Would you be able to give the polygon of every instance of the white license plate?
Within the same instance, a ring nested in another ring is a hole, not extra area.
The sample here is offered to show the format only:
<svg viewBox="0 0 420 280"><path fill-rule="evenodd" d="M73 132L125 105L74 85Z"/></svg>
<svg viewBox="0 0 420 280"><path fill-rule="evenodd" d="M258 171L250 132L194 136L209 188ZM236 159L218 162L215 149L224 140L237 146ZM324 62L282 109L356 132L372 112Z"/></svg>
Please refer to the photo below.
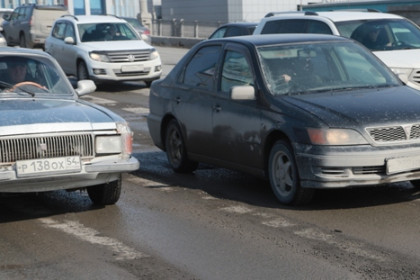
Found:
<svg viewBox="0 0 420 280"><path fill-rule="evenodd" d="M121 71L124 72L139 72L144 71L144 66L142 65L125 65L121 67Z"/></svg>
<svg viewBox="0 0 420 280"><path fill-rule="evenodd" d="M420 169L420 156L413 156L411 157L406 157L400 158L388 159L386 165L386 170L387 174L392 174L419 169Z"/></svg>
<svg viewBox="0 0 420 280"><path fill-rule="evenodd" d="M66 173L77 172L81 170L81 164L79 156L70 156L72 157L49 158L45 159L27 160L16 161L16 168L17 176L21 177L25 176L47 174L62 173Z"/></svg>

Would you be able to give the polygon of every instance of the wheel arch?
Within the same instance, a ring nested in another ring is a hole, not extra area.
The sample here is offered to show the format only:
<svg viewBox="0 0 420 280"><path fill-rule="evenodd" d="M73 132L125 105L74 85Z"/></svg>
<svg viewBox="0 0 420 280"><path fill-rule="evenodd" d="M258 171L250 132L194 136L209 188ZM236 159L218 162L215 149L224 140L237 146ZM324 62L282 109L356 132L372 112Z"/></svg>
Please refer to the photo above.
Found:
<svg viewBox="0 0 420 280"><path fill-rule="evenodd" d="M274 130L276 131L273 131L267 136L264 147L264 170L266 175L268 175L268 170L269 158L271 149L276 142L280 140L282 140L286 142L292 147L290 139L287 135L287 134L282 131L278 130ZM293 149L292 152L294 153Z"/></svg>
<svg viewBox="0 0 420 280"><path fill-rule="evenodd" d="M171 114L168 114L164 116L161 123L160 132L160 139L162 144L163 150L166 151L166 143L165 145L166 133L167 127L170 121L175 120L177 121L175 117Z"/></svg>

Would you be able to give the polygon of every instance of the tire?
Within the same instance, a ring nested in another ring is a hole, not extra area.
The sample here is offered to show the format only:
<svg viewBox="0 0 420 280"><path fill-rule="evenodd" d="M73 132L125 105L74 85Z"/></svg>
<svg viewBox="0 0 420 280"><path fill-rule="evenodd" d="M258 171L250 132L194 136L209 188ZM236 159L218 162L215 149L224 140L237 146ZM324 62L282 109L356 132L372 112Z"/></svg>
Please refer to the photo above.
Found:
<svg viewBox="0 0 420 280"><path fill-rule="evenodd" d="M409 182L411 182L414 188L420 190L420 180L412 180Z"/></svg>
<svg viewBox="0 0 420 280"><path fill-rule="evenodd" d="M85 80L89 79L89 74L86 65L84 61L79 61L77 65L77 78L80 82L80 80Z"/></svg>
<svg viewBox="0 0 420 280"><path fill-rule="evenodd" d="M119 178L119 179L115 181L103 184L90 187L87 188L87 190L89 197L94 204L99 205L110 205L114 204L119 200L121 192L122 179L121 174Z"/></svg>
<svg viewBox="0 0 420 280"><path fill-rule="evenodd" d="M27 48L27 44L26 41L25 36L22 32L22 34L20 34L19 39L19 46L22 48Z"/></svg>
<svg viewBox="0 0 420 280"><path fill-rule="evenodd" d="M269 157L268 168L268 174L271 187L274 194L281 203L287 205L302 205L310 202L314 194L314 189L301 188L296 163L291 146L287 142L280 140L275 143L271 149Z"/></svg>
<svg viewBox="0 0 420 280"><path fill-rule="evenodd" d="M166 152L168 161L174 171L178 173L190 173L197 169L198 163L188 159L187 153L185 145L180 128L176 120L171 120L166 128L165 141Z"/></svg>

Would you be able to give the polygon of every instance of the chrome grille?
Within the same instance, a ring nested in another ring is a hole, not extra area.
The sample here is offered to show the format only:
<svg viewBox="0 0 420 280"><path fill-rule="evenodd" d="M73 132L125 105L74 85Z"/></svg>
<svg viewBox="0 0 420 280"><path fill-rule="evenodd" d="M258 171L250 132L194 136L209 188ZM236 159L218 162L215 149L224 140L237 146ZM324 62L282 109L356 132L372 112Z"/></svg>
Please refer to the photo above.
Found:
<svg viewBox="0 0 420 280"><path fill-rule="evenodd" d="M418 71L415 71L413 75L410 78L411 81L417 84L420 84L420 70L416 70Z"/></svg>
<svg viewBox="0 0 420 280"><path fill-rule="evenodd" d="M391 127L369 128L366 129L375 142L391 142L408 140L407 137L408 137L405 132L402 126L395 126Z"/></svg>
<svg viewBox="0 0 420 280"><path fill-rule="evenodd" d="M14 162L18 160L22 160L44 158L48 158L79 155L82 157L89 157L93 156L93 140L92 135L86 134L80 135L51 136L27 138L7 139L0 139L0 163Z"/></svg>
<svg viewBox="0 0 420 280"><path fill-rule="evenodd" d="M410 139L419 139L420 137L420 124L416 124L418 125L413 125L410 132Z"/></svg>
<svg viewBox="0 0 420 280"><path fill-rule="evenodd" d="M149 60L150 55L151 51L149 50L130 50L132 51L128 51L108 52L107 54L110 61L110 62L115 63L134 62L145 61Z"/></svg>

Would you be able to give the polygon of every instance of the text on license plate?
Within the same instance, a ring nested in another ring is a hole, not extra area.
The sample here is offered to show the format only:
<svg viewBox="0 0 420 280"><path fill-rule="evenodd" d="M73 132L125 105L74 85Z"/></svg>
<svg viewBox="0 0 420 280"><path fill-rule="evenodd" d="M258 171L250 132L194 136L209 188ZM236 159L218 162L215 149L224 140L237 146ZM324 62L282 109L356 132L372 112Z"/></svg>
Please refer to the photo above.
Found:
<svg viewBox="0 0 420 280"><path fill-rule="evenodd" d="M43 159L27 160L17 161L16 166L17 176L26 176L35 174L58 173L63 173L76 172L81 170L80 156L72 156L70 157L51 158Z"/></svg>

